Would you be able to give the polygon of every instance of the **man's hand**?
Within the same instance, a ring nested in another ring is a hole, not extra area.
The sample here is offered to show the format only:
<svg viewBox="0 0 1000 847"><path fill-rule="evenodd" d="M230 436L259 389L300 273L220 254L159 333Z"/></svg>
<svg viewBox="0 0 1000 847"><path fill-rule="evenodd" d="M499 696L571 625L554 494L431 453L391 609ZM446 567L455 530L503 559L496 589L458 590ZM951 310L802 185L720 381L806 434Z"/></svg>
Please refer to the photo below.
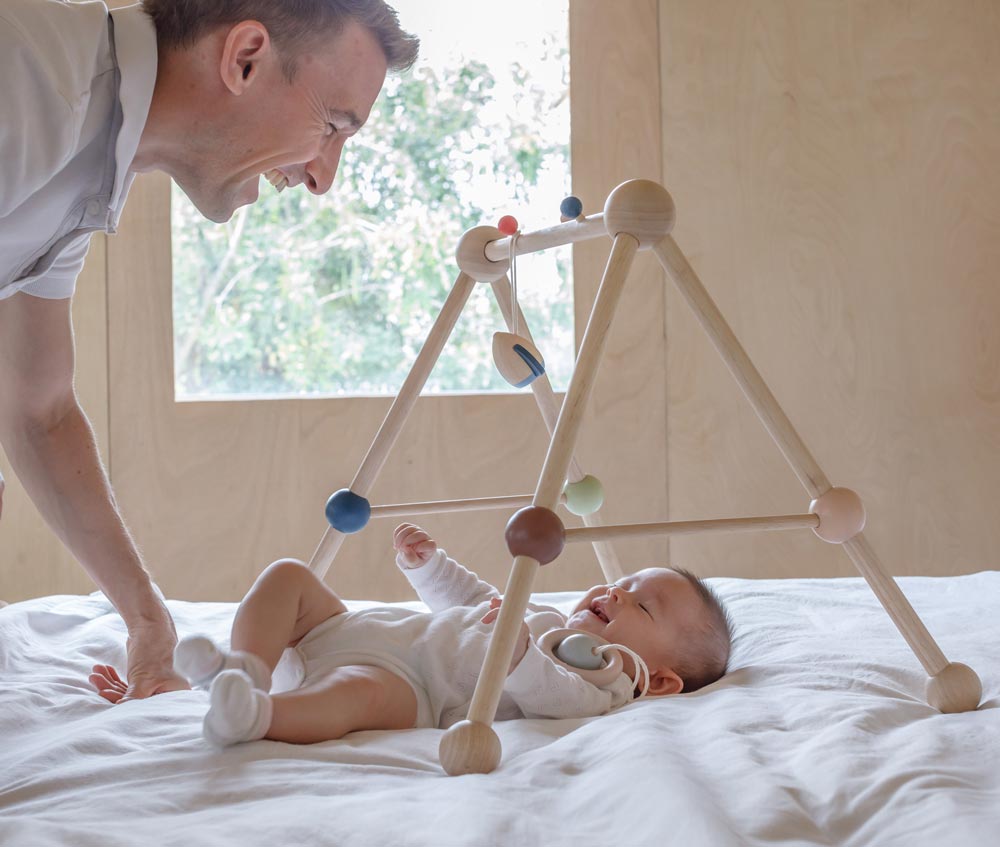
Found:
<svg viewBox="0 0 1000 847"><path fill-rule="evenodd" d="M429 560L437 550L437 543L422 529L412 524L402 523L394 530L393 544L395 549L399 552L406 567L410 569L419 568Z"/></svg>
<svg viewBox="0 0 1000 847"><path fill-rule="evenodd" d="M103 698L114 704L144 698L168 692L189 689L190 685L173 671L173 649L177 640L171 627L151 626L143 628L138 628L130 634L127 643L127 653L128 681L123 680L113 666L95 665L89 679Z"/></svg>
<svg viewBox="0 0 1000 847"><path fill-rule="evenodd" d="M530 636L530 632L526 623L522 621L521 628L515 646L514 652L507 673L508 675L513 672L527 651ZM491 624L497 619L502 602L500 598L493 597L490 601L490 609L481 620L482 623Z"/></svg>

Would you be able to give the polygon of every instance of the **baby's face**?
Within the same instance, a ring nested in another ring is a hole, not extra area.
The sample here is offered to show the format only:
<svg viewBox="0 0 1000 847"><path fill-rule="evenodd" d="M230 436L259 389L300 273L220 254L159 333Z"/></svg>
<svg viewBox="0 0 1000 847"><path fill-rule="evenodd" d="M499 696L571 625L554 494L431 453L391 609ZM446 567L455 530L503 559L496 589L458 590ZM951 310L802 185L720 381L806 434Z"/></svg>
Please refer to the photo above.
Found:
<svg viewBox="0 0 1000 847"><path fill-rule="evenodd" d="M623 578L612 585L599 585L591 588L569 616L567 627L596 634L610 642L625 645L640 655L655 675L654 667L670 668L685 630L696 622L703 613L702 602L689 581L675 571L665 568L649 568ZM624 654L627 672L634 663Z"/></svg>

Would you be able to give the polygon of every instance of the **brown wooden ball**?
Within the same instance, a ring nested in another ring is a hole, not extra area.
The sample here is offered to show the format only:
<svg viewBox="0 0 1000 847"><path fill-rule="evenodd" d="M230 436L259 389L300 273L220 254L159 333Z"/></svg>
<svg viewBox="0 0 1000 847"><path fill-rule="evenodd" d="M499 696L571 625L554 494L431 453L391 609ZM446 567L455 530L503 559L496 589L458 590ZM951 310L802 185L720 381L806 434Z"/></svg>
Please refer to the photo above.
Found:
<svg viewBox="0 0 1000 847"><path fill-rule="evenodd" d="M514 556L527 556L537 561L541 565L551 562L560 555L565 545L565 528L560 518L551 510L538 506L531 506L520 509L513 515L506 526L505 537L509 552Z"/></svg>

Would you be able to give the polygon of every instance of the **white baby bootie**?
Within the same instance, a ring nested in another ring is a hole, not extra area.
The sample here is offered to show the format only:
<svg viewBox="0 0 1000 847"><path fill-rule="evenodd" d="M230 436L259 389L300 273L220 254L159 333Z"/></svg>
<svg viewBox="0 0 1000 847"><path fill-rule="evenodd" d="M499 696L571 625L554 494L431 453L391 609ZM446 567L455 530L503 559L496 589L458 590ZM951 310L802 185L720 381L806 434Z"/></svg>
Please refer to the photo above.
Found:
<svg viewBox="0 0 1000 847"><path fill-rule="evenodd" d="M271 686L271 675L263 661L256 655L243 651L236 651L227 654L221 650L208 637L196 635L183 638L178 643L174 652L174 666L177 673L184 677L194 688L208 688L219 673L224 670L235 669L243 671L249 676L254 686L264 692L269 691Z"/></svg>
<svg viewBox="0 0 1000 847"><path fill-rule="evenodd" d="M206 739L215 746L222 747L262 739L270 726L273 710L272 700L268 694L255 688L250 676L241 670L231 669L220 672L212 683L210 691L210 707L203 721L203 733Z"/></svg>

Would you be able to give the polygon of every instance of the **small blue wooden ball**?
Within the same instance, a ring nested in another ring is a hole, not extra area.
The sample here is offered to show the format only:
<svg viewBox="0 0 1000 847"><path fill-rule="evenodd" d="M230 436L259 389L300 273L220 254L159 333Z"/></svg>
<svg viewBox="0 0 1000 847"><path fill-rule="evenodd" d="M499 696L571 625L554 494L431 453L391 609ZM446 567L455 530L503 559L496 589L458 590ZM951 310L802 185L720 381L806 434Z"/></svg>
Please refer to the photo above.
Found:
<svg viewBox="0 0 1000 847"><path fill-rule="evenodd" d="M565 217L575 219L582 213L583 207L582 201L575 196L571 195L563 199L560 206L560 214Z"/></svg>
<svg viewBox="0 0 1000 847"><path fill-rule="evenodd" d="M328 499L325 510L326 517L331 527L346 534L354 533L364 528L370 519L371 509L369 501L346 488L337 491Z"/></svg>
<svg viewBox="0 0 1000 847"><path fill-rule="evenodd" d="M600 644L585 633L578 633L568 636L559 643L553 652L562 661L571 666L586 670L597 670L604 666L603 656L593 651Z"/></svg>

